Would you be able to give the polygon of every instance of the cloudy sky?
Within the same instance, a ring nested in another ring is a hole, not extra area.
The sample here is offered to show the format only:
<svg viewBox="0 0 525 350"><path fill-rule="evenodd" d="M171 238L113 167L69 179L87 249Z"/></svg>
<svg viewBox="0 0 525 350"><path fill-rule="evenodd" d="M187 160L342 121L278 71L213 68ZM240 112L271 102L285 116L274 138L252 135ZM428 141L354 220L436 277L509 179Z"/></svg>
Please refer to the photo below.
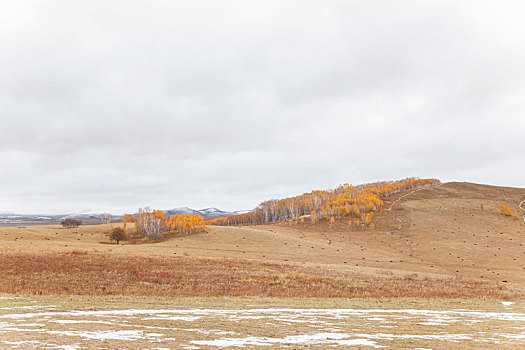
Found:
<svg viewBox="0 0 525 350"><path fill-rule="evenodd" d="M117 214L147 205L158 208L215 206L227 210L254 208L260 201L331 187L347 182L354 184L415 176L525 187L525 26L523 1L401 1L329 1L195 1L126 0L118 1L3 1L0 13L0 212L49 213L108 210Z"/></svg>

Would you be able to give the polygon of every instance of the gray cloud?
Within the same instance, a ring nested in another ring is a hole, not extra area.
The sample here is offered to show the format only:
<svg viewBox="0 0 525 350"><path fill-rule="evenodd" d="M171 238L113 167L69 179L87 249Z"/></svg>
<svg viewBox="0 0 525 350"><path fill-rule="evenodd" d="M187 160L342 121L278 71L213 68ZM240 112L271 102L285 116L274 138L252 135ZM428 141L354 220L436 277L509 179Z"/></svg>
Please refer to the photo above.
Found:
<svg viewBox="0 0 525 350"><path fill-rule="evenodd" d="M129 211L144 205L162 208L184 205L200 208L211 205L230 210L252 208L260 201L349 182L356 183L416 176L517 186L525 186L522 174L525 94L525 28L521 16L525 7L518 1L404 1L114 1L110 2L18 1L3 5L0 20L0 209L45 213L79 210Z"/></svg>

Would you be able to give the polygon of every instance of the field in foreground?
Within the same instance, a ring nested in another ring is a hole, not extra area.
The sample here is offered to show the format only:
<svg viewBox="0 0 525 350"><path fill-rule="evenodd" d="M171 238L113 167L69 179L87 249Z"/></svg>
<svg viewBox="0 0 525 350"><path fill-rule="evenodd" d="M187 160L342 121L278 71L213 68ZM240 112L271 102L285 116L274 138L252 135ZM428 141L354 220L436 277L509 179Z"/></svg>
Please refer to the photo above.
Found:
<svg viewBox="0 0 525 350"><path fill-rule="evenodd" d="M226 298L80 297L26 296L0 296L0 348L48 348L81 349L85 348L154 349L215 349L227 347L258 349L288 348L295 349L325 349L331 347L383 348L468 349L490 348L513 349L522 347L525 337L525 303L503 303L496 301L437 299L353 299Z"/></svg>
<svg viewBox="0 0 525 350"><path fill-rule="evenodd" d="M124 256L95 253L78 254L74 252L65 254L0 254L0 292L11 293L109 295L162 296L260 296L283 297L331 297L362 298L366 297L489 298L509 300L525 299L523 292L517 288L488 281L477 281L465 279L410 275L382 275L332 269L321 265L284 264L230 259Z"/></svg>

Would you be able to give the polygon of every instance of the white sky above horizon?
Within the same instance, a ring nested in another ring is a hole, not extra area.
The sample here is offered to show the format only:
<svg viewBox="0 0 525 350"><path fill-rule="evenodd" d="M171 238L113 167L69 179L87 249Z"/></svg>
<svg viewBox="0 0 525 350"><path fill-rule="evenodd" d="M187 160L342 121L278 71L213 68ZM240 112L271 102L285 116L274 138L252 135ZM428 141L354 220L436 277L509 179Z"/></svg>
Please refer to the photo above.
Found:
<svg viewBox="0 0 525 350"><path fill-rule="evenodd" d="M43 1L20 0L2 4L0 22L0 210L20 213L129 212L144 206L163 209L185 206L196 208L216 207L225 210L251 209L264 200L334 187L347 182L352 184L409 177L436 177L444 181L467 181L524 188L525 132L525 3L520 1L219 1Z"/></svg>

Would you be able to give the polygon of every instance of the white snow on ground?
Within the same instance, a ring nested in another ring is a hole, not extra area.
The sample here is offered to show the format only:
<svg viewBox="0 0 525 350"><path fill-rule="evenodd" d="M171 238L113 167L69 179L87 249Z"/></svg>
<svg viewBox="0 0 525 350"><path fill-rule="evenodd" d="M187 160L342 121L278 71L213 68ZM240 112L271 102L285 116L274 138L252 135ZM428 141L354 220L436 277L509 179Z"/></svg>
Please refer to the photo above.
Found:
<svg viewBox="0 0 525 350"><path fill-rule="evenodd" d="M450 341L467 340L472 339L471 335L465 334L431 334L425 335L403 334L386 334L382 333L368 334L353 334L353 336L366 338L371 339L383 339L387 340L402 339L415 339L438 340Z"/></svg>
<svg viewBox="0 0 525 350"><path fill-rule="evenodd" d="M46 343L38 341L32 340L26 340L24 341L3 341L4 344L9 345L10 348L17 348L21 347L26 348L28 347L25 347L31 345L31 348L40 349L56 349L71 350L75 350L80 348L78 344L65 345L57 344Z"/></svg>
<svg viewBox="0 0 525 350"><path fill-rule="evenodd" d="M136 331L132 330L110 331L53 331L49 330L45 333L51 334L64 335L69 336L80 337L88 339L101 340L128 340L128 341L140 339L155 338L162 337L163 334L152 333L144 334L144 332L139 330Z"/></svg>
<svg viewBox="0 0 525 350"><path fill-rule="evenodd" d="M525 321L525 314L521 313L497 312L472 311L456 310L428 310L406 309L284 309L270 308L268 309L228 310L229 309L195 309L151 310L147 309L143 310L134 309L124 310L77 311L62 311L23 313L0 315L0 318L10 318L14 319L53 316L66 316L70 317L87 316L124 316L147 315L173 314L209 316L230 315L237 319L262 318L269 314L277 314L282 316L286 313L288 318L292 316L299 317L307 317L322 316L327 317L342 318L353 315L380 314L384 317L390 314L403 314L419 316L438 317L442 319L447 318L460 316L464 317L483 318L488 318L512 321Z"/></svg>
<svg viewBox="0 0 525 350"><path fill-rule="evenodd" d="M376 342L365 339L350 339L346 340L339 340L335 343L338 345L355 346L370 346L376 348L384 348L388 346L385 346L377 345Z"/></svg>
<svg viewBox="0 0 525 350"><path fill-rule="evenodd" d="M164 315L160 315L156 317L145 318L142 320L173 320L177 321L178 320L192 322L190 321L195 321L201 318L200 316L176 316Z"/></svg>
<svg viewBox="0 0 525 350"><path fill-rule="evenodd" d="M33 344L35 345L42 344L41 342L32 340L29 340L25 341L3 341L3 343L10 345L18 345Z"/></svg>
<svg viewBox="0 0 525 350"><path fill-rule="evenodd" d="M281 344L326 344L371 346L376 348L383 347L377 345L376 342L365 339L345 339L351 337L347 334L341 333L317 333L319 334L289 336L282 338L254 337L238 338L225 338L213 340L193 341L189 342L193 344L222 347L243 347L248 345L253 346L267 346L278 343Z"/></svg>
<svg viewBox="0 0 525 350"><path fill-rule="evenodd" d="M21 306L5 307L1 307L0 310L7 310L24 309L41 309L53 307L55 306L45 306L45 307L37 305L30 305L28 306Z"/></svg>
<svg viewBox="0 0 525 350"><path fill-rule="evenodd" d="M417 324L422 325L426 325L430 326L437 325L450 325L447 323L438 322L432 321L428 321L426 322L421 322Z"/></svg>
<svg viewBox="0 0 525 350"><path fill-rule="evenodd" d="M522 334L501 334L499 335L508 339L525 339L525 332L520 333Z"/></svg>
<svg viewBox="0 0 525 350"><path fill-rule="evenodd" d="M189 332L195 332L203 334L207 334L224 335L233 335L237 334L235 332L218 330L210 329L202 330L204 329L181 329L181 330Z"/></svg>
<svg viewBox="0 0 525 350"><path fill-rule="evenodd" d="M115 325L115 322L104 321L90 320L49 320L49 322L57 323L62 324L80 324L85 323L104 324Z"/></svg>
<svg viewBox="0 0 525 350"><path fill-rule="evenodd" d="M37 311L27 309L27 314L18 307L17 311L5 308L9 314L0 315L0 334L22 334L26 337L32 334L49 335L57 335L71 338L71 343L66 345L36 344L38 348L52 348L75 349L82 345L78 338L82 341L135 341L140 340L168 345L167 341L175 341L171 336L186 332L194 332L187 343L176 348L194 349L200 346L229 347L287 346L315 344L325 347L352 346L367 346L379 348L392 341L403 339L412 339L417 346L417 341L454 342L459 348L462 341L471 341L490 343L494 345L503 342L520 343L525 340L525 332L513 334L504 332L499 328L500 333L449 334L443 330L436 331L431 327L438 326L443 327L461 324L481 323L496 320L503 322L513 322L512 326L521 326L525 320L525 314L513 312L494 312L459 310L376 309L293 309L289 308L247 309L189 309L159 310L143 309L80 311ZM283 337L258 337L226 330L227 325L260 318L263 325L281 328ZM207 322L207 318L221 321L215 324L224 324L224 329L201 329L194 326L193 322L201 319ZM407 323L420 325L418 334L395 333L399 326ZM163 321L186 322L183 327L158 327L155 320ZM13 348L30 346L35 340L23 340L28 343L3 343ZM317 333L296 335L297 327L307 327ZM359 327L371 324L378 332L364 332ZM513 302L501 302L506 309ZM88 326L82 324L90 324L89 331L82 329ZM348 326L349 321L352 325L343 330L342 325ZM166 333L147 333L147 330ZM102 329L96 330L98 323ZM507 327L509 333L513 327ZM523 326L515 329L523 330ZM468 333L468 329L461 332Z"/></svg>

